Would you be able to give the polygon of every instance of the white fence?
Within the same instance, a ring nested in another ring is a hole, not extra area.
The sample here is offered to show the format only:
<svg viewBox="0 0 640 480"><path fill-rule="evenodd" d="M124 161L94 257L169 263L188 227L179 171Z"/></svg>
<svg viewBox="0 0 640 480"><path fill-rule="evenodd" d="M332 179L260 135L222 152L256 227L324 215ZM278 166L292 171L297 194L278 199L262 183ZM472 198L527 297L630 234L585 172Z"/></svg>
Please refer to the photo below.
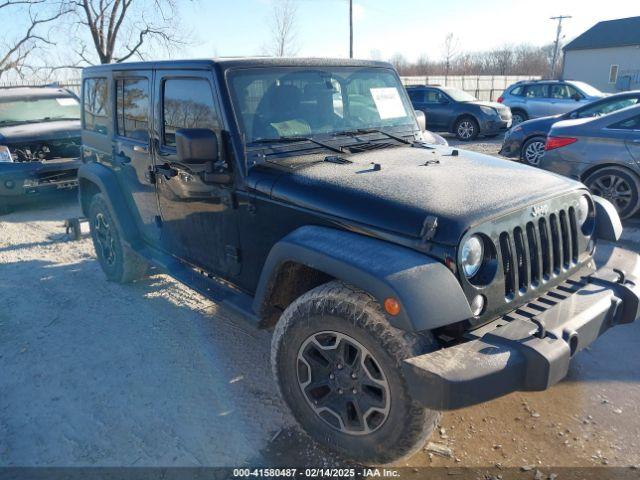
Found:
<svg viewBox="0 0 640 480"><path fill-rule="evenodd" d="M461 89L473 95L477 98L481 100L495 101L507 87L518 81L525 80L536 80L542 78L539 76L521 76L463 75L454 75L446 76L443 75L439 76L404 76L400 78L405 85L433 85L446 86Z"/></svg>
<svg viewBox="0 0 640 480"><path fill-rule="evenodd" d="M78 79L71 79L67 80L48 83L44 82L34 82L22 81L0 82L0 88L23 87L35 87L50 86L64 88L70 91L79 96L81 88L81 81L78 77Z"/></svg>

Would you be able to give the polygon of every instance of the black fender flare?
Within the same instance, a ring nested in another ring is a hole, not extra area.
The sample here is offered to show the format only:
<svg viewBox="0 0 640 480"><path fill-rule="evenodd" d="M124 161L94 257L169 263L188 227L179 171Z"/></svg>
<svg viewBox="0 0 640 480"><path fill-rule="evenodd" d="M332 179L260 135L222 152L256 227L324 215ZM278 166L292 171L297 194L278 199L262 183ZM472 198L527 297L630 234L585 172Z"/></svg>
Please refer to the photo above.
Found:
<svg viewBox="0 0 640 480"><path fill-rule="evenodd" d="M607 200L594 194L592 197L595 205L596 227L595 236L600 239L611 242L616 242L620 239L623 229L619 215L613 204Z"/></svg>
<svg viewBox="0 0 640 480"><path fill-rule="evenodd" d="M97 189L103 194L121 234L123 241L129 246L136 245L139 241L140 237L137 225L118 182L116 175L113 171L106 167L97 163L93 162L82 165L78 170L79 192L80 203L83 210L83 215L88 216L88 206L82 200L84 195L88 195L90 189Z"/></svg>
<svg viewBox="0 0 640 480"><path fill-rule="evenodd" d="M284 237L272 247L262 271L254 299L253 308L256 313L260 312L270 293L281 266L288 262L296 262L317 270L369 293L382 305L386 298L393 297L400 301L401 311L397 316L387 315L389 321L394 327L408 331L418 331L429 330L461 321L473 317L469 304L455 275L441 263L425 254L397 245L356 233L317 226L305 226L297 229Z"/></svg>

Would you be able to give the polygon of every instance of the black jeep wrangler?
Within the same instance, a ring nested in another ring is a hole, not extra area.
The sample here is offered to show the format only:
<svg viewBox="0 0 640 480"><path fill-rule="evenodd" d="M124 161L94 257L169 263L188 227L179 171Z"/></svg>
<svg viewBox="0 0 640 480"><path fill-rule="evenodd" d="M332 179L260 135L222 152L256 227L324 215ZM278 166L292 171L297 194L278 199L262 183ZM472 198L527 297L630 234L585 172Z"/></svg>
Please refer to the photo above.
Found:
<svg viewBox="0 0 640 480"><path fill-rule="evenodd" d="M143 277L152 265L196 290L243 313L262 328L274 328L271 361L282 395L299 422L314 439L348 458L365 463L392 462L418 449L436 425L439 411L467 406L519 390L544 390L567 374L571 357L612 326L632 322L639 316L640 264L638 255L613 246L622 229L614 208L575 181L523 165L427 142L396 72L388 63L313 59L226 59L220 60L151 62L97 66L83 70L83 166L79 169L80 202L89 222L98 259L109 280L125 283ZM594 256L597 241L609 260L596 266Z"/></svg>
<svg viewBox="0 0 640 480"><path fill-rule="evenodd" d="M77 184L76 171L81 164L79 159L80 149L80 101L72 92L51 85L50 87L0 87L0 213L8 210L14 205L45 194L76 188Z"/></svg>

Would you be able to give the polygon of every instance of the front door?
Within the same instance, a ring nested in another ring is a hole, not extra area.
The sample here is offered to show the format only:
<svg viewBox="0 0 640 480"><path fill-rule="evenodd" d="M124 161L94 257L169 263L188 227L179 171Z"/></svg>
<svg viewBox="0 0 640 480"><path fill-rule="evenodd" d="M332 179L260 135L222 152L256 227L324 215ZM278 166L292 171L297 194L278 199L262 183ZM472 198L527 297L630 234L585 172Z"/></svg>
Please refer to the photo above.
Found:
<svg viewBox="0 0 640 480"><path fill-rule="evenodd" d="M233 186L207 183L204 179L204 172L211 170L211 165L180 165L176 150L176 131L189 128L210 129L217 135L219 149L218 167L227 168L219 104L210 72L157 71L154 89L159 122L154 134L156 168L160 167L155 179L162 223L161 232L161 243L166 251L209 272L225 276L237 273L239 266L239 257L235 211L231 202ZM174 168L175 176L162 175L162 167Z"/></svg>
<svg viewBox="0 0 640 480"><path fill-rule="evenodd" d="M150 145L151 117L150 93L152 82L152 71L132 71L114 72L113 79L114 84L115 120L113 142L113 157L114 167L122 187L122 191L126 193L130 209L136 218L139 230L146 241L154 244L159 237L159 229L157 224L158 208L154 184L150 183L149 172L152 166L152 159Z"/></svg>
<svg viewBox="0 0 640 480"><path fill-rule="evenodd" d="M452 119L452 105L450 104L451 100L447 96L437 89L427 89L425 97L425 109L427 113L427 130L439 131L448 130Z"/></svg>

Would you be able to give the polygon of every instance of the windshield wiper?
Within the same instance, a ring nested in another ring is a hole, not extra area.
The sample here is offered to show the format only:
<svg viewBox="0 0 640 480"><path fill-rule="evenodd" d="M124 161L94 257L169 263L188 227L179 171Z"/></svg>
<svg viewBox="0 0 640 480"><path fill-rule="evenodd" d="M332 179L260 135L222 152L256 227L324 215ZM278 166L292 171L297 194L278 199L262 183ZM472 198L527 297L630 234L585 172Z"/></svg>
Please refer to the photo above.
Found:
<svg viewBox="0 0 640 480"><path fill-rule="evenodd" d="M335 135L344 135L351 136L361 134L379 133L384 135L390 138L405 144L411 144L414 142L404 138L390 133L386 131L381 129L371 128L361 128L354 130L340 132Z"/></svg>
<svg viewBox="0 0 640 480"><path fill-rule="evenodd" d="M344 153L344 149L340 146L335 146L322 142L310 137L298 136L281 136L274 138L261 138L253 140L250 144L270 144L283 143L306 142L310 142L322 147L338 153Z"/></svg>

